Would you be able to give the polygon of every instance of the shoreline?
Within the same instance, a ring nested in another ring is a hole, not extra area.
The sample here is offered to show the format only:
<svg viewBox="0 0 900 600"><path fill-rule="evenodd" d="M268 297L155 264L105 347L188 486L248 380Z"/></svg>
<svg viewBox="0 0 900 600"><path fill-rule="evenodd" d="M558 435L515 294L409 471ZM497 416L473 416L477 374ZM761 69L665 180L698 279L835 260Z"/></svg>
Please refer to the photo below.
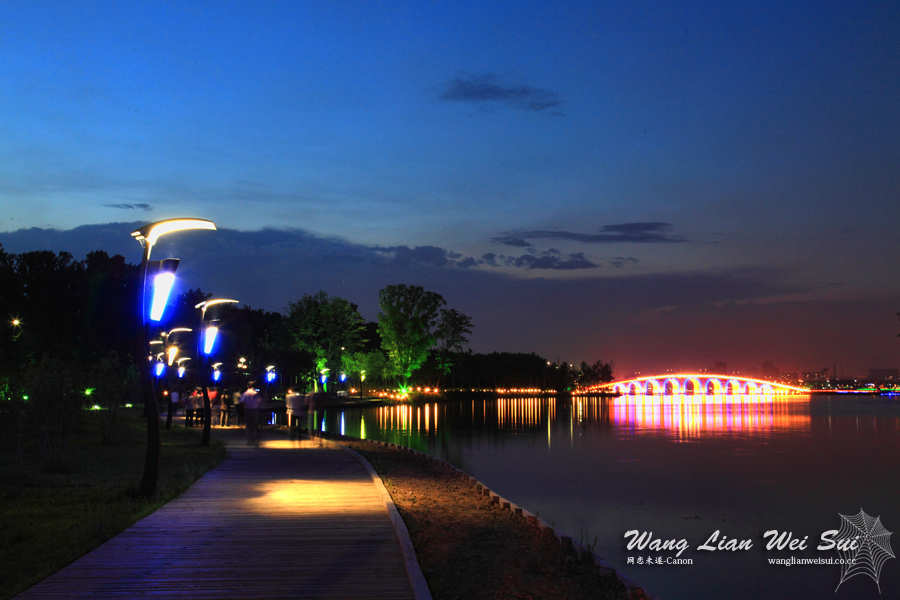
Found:
<svg viewBox="0 0 900 600"><path fill-rule="evenodd" d="M619 571L590 548L570 535L553 527L537 515L491 491L485 484L451 464L425 453L392 443L373 440L367 440L325 432L317 432L323 438L343 445L355 451L361 450L355 446L368 446L374 449L382 448L406 456L409 460L424 463L428 468L448 471L465 482L465 486L472 497L487 504L494 510L506 512L539 535L551 538L560 551L572 562L588 567L601 577L614 578L624 590L624 598L634 599L655 598L646 588ZM403 513L402 500L394 498ZM421 551L417 544L416 553L419 558ZM407 523L411 531L416 528ZM384 475L379 471L379 475L384 479Z"/></svg>

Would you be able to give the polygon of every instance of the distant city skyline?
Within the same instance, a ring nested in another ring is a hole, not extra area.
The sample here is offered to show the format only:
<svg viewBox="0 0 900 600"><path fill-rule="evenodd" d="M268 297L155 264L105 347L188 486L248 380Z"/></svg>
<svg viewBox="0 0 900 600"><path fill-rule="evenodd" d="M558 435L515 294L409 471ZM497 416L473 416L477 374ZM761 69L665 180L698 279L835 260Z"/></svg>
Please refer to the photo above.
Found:
<svg viewBox="0 0 900 600"><path fill-rule="evenodd" d="M98 248L137 263L140 250L127 233L137 225L181 215L211 219L221 230L168 238L158 252L181 257L181 284L240 299L255 307L279 311L304 293L328 292L357 303L366 319L376 319L378 290L391 283L422 284L474 319L473 351L537 352L552 361L614 361L617 373L709 367L719 360L743 371L768 360L787 371L813 371L837 364L853 375L900 365L900 264L896 232L900 219L900 45L900 6L894 4L825 2L638 4L515 2L357 3L353 2L165 3L79 1L58 3L0 2L0 242L7 251L67 250L79 259Z"/></svg>

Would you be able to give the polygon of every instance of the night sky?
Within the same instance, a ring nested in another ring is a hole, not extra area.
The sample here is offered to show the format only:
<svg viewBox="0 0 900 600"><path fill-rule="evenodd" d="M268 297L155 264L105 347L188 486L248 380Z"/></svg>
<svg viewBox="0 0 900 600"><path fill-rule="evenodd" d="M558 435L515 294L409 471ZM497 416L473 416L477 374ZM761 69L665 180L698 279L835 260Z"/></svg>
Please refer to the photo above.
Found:
<svg viewBox="0 0 900 600"><path fill-rule="evenodd" d="M893 2L320 2L58 2L0 1L0 242L7 251L69 250L78 260L97 248L139 262L141 249L128 233L144 223L180 216L213 219L220 231L169 235L154 249L155 257L179 256L181 284L272 311L303 295L321 290L357 302L365 319L376 319L378 289L393 283L422 284L474 319L474 351L534 351L551 360L613 360L618 376L678 369L711 369L718 360L741 373L768 360L787 372L833 368L849 376L900 365L900 76L900 4Z"/></svg>

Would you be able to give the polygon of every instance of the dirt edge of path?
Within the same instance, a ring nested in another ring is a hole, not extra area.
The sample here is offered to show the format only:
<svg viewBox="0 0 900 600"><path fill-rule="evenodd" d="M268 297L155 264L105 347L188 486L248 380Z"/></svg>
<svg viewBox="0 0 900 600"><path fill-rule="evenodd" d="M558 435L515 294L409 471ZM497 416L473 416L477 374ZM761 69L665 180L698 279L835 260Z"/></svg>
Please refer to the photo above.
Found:
<svg viewBox="0 0 900 600"><path fill-rule="evenodd" d="M349 438L327 436L363 455L381 477L407 527L416 552L416 557L435 600L478 599L631 599L648 598L640 587L610 571L609 565L595 565L593 555L567 538L561 541L553 530L527 513L519 514L463 472L443 462L392 444Z"/></svg>

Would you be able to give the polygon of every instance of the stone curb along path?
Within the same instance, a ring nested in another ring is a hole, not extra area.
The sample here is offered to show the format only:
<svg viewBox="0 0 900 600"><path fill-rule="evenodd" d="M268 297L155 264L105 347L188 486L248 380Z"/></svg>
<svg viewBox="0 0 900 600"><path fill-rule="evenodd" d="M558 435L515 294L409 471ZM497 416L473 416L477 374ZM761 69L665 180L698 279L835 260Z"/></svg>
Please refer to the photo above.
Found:
<svg viewBox="0 0 900 600"><path fill-rule="evenodd" d="M476 494L489 497L493 503L522 517L530 524L542 530L549 530L564 548L575 553L581 561L594 564L601 574L614 575L627 589L629 598L636 600L660 600L657 596L650 593L646 589L623 574L597 554L565 533L558 530L534 514L491 491L486 485L453 465L431 455L403 446L375 440L363 440L349 436L341 436L325 433L330 438L338 441L342 439L350 441L369 442L404 451L457 472L467 478L473 486ZM398 528L398 533L406 557L407 549L403 541L405 537L411 550L412 546L408 532L379 476L365 459L353 450L343 447L348 451L353 453L362 461L380 484L380 488L391 503L389 510L393 521L396 513L395 527L398 520L402 528L402 535ZM412 560L426 590L426 585L413 550ZM410 574L411 581L418 597L418 587Z"/></svg>
<svg viewBox="0 0 900 600"><path fill-rule="evenodd" d="M343 445L326 440L330 444L334 445L355 456L363 465L372 477L374 483L380 494L396 531L403 555L408 576L417 600L432 600L432 595L417 560L412 542L407 528L381 478L365 458L353 450Z"/></svg>

